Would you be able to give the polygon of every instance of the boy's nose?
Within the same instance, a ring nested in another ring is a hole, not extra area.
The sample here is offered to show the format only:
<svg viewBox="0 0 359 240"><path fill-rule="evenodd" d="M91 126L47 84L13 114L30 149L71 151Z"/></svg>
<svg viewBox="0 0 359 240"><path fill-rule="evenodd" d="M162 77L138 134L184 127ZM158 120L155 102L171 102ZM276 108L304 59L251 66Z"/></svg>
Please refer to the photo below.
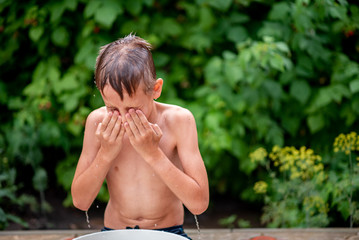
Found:
<svg viewBox="0 0 359 240"><path fill-rule="evenodd" d="M122 110L124 111L120 111L121 119L122 119L122 123L125 123L127 121L125 115L126 117L126 111Z"/></svg>

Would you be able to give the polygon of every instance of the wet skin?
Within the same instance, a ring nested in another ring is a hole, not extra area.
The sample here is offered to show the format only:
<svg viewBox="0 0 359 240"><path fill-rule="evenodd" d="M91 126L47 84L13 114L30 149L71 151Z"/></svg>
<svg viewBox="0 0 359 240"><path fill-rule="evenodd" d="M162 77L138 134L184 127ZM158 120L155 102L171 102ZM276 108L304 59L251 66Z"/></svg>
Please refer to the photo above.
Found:
<svg viewBox="0 0 359 240"><path fill-rule="evenodd" d="M103 93L103 98L106 106L93 111L89 116L86 123L84 142L83 148L76 171L72 187L74 205L83 210L88 210L106 178L110 195L110 199L106 209L104 223L106 227L117 229L138 225L145 229L163 228L183 224L183 203L193 214L199 214L207 208L209 199L207 174L198 148L196 128L194 118L188 110L172 105L158 103L152 99L159 97L162 84L161 82L159 89L155 87L151 94L145 93L142 89L138 89L132 97L125 94L123 100L111 87L105 86Z"/></svg>

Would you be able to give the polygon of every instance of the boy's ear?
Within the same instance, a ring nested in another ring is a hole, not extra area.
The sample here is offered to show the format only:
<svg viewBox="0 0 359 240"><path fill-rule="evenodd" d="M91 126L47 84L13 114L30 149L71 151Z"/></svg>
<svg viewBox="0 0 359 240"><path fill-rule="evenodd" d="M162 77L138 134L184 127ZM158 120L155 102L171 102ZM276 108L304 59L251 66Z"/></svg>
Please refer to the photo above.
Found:
<svg viewBox="0 0 359 240"><path fill-rule="evenodd" d="M160 97L162 90L163 83L163 79L162 78L158 78L156 81L156 82L153 89L153 98L156 99Z"/></svg>

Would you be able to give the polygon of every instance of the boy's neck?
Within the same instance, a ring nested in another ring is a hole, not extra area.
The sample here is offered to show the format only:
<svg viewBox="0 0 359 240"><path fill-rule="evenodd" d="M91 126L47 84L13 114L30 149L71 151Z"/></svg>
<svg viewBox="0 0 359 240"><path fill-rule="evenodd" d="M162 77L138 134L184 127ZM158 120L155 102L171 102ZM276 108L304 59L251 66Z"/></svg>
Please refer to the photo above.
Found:
<svg viewBox="0 0 359 240"><path fill-rule="evenodd" d="M157 102L153 100L152 107L150 114L148 117L148 120L149 122L154 124L158 122L158 111L157 107L158 103Z"/></svg>

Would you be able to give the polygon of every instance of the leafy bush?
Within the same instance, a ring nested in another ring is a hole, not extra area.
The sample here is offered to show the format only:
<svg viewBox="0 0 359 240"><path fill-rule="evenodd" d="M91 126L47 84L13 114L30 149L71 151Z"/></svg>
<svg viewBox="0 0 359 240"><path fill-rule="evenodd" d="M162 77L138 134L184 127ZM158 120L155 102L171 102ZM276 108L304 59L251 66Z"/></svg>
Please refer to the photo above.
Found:
<svg viewBox="0 0 359 240"><path fill-rule="evenodd" d="M249 152L261 145L310 145L312 149L328 153L331 140L340 133L355 130L359 111L359 60L358 47L359 7L351 1L317 0L276 1L272 0L220 0L172 1L136 0L132 1L66 0L30 1L22 4L6 0L0 2L0 40L3 47L0 51L0 99L1 119L0 134L4 140L1 150L11 169L26 168L27 172L13 182L19 187L11 191L15 194L24 189L42 197L42 209L47 209L45 190L49 187L45 184L56 166L57 182L69 193L72 175L81 150L84 122L89 112L103 104L99 93L93 83L93 73L96 56L100 46L132 32L148 40L154 47L153 53L158 75L166 81L160 101L182 105L192 110L197 120L200 146L208 171L212 193L229 193L254 202L252 191L249 187L263 172L257 170L248 157ZM99 198L107 199L106 191L102 191ZM65 202L67 206L71 205L70 193ZM323 157L323 162L327 163L330 159Z"/></svg>
<svg viewBox="0 0 359 240"><path fill-rule="evenodd" d="M265 205L263 210L262 221L270 227L323 227L329 224L328 211L329 213L328 198L328 193L322 187L327 178L327 174L324 170L321 157L314 154L313 150L302 147L299 149L292 147L287 147L281 148L275 145L269 155L264 148L259 148L251 154L250 158L253 163L264 166L268 172L268 183L265 181L260 181L255 184L253 189L258 194L265 194L264 201ZM268 154L269 160L266 159Z"/></svg>
<svg viewBox="0 0 359 240"><path fill-rule="evenodd" d="M253 188L254 192L264 196L264 205L262 218L262 222L266 224L270 227L325 227L335 220L330 217L340 213L344 222L349 222L350 227L359 222L359 204L357 199L359 192L359 162L359 157L354 158L359 150L359 137L355 131L348 134L341 134L334 140L334 152L342 152L348 157L345 157L335 154L331 164L326 166L322 162L322 157L314 154L313 150L302 147L299 149L292 147L287 147L281 148L275 145L269 154L264 148L259 148L250 154L250 158L253 163L259 167L264 167L268 173L265 179L256 182Z"/></svg>

